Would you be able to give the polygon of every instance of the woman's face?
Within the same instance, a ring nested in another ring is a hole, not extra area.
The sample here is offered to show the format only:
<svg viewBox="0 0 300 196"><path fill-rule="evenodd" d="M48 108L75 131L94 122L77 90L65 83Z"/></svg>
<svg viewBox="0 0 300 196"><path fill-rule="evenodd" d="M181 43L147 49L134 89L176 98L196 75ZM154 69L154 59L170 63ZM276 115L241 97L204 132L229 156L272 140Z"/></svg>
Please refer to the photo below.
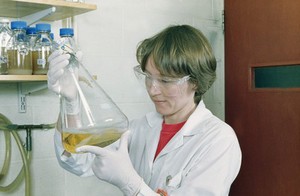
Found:
<svg viewBox="0 0 300 196"><path fill-rule="evenodd" d="M178 87L180 91L171 96L166 93L163 88L161 88L153 81L152 85L148 85L147 89L148 93L156 108L157 112L164 116L165 123L169 124L173 124L182 122L186 120L194 110L196 108L196 104L194 102L194 97L195 91L192 84L187 81L184 82L180 85ZM151 76L155 78L161 76L160 72L156 68L152 58L149 58L145 67L145 72Z"/></svg>

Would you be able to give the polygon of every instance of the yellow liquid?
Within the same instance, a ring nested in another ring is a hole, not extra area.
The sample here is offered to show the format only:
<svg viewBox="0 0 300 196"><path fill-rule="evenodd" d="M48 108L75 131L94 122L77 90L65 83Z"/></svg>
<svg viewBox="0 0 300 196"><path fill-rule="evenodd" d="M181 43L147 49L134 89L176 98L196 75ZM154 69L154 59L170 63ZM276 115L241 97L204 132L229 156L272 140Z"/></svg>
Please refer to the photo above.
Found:
<svg viewBox="0 0 300 196"><path fill-rule="evenodd" d="M6 57L7 59L7 54L5 50L5 47L0 47L0 57L1 55L0 62L0 75L5 74L9 73L7 71L7 61Z"/></svg>
<svg viewBox="0 0 300 196"><path fill-rule="evenodd" d="M16 50L8 50L8 74L25 75L31 75L32 73L32 56L31 52L27 52L29 53L25 55L23 55Z"/></svg>
<svg viewBox="0 0 300 196"><path fill-rule="evenodd" d="M49 64L48 64L47 60L51 53L49 48L48 50L47 48L40 51L34 51L32 52L32 56L33 74L36 75L43 75L47 74L49 68Z"/></svg>
<svg viewBox="0 0 300 196"><path fill-rule="evenodd" d="M122 134L119 131L112 129L100 133L94 134L86 133L73 133L63 132L62 135L62 142L65 150L71 153L76 153L76 148L77 148L84 145L90 145L95 146L104 147L114 142L120 138Z"/></svg>

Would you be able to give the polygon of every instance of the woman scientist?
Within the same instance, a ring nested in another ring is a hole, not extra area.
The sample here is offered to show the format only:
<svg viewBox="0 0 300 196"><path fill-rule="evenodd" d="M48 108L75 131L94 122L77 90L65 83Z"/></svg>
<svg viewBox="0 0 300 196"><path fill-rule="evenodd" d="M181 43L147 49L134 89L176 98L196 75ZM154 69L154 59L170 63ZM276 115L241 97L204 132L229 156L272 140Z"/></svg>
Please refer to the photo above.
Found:
<svg viewBox="0 0 300 196"><path fill-rule="evenodd" d="M156 112L149 113L140 119L131 121L129 131L123 134L118 147L114 148L110 147L104 148L92 146L84 146L77 148L77 152L90 152L81 154L70 154L63 149L59 132L57 131L55 135L56 152L60 165L67 170L79 176L88 176L93 175L116 186L127 196L185 196L225 196L229 194L230 187L239 172L241 161L241 151L236 135L232 128L212 114L205 106L202 100L202 96L212 85L216 76L216 60L212 52L212 48L203 34L198 30L188 25L170 26L151 38L145 40L140 43L136 54L139 65L133 68L136 76L144 83L148 93L156 108ZM58 93L59 79L63 73L63 69L68 63L69 55L56 51L49 58L50 68L48 72L48 88Z"/></svg>

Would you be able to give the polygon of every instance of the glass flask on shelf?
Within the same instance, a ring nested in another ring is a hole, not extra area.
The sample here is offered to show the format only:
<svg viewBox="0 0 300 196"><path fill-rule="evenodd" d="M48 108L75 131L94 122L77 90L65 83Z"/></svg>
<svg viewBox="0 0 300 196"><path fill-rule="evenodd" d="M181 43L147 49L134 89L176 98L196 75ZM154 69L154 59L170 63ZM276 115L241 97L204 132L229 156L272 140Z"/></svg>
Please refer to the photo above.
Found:
<svg viewBox="0 0 300 196"><path fill-rule="evenodd" d="M104 147L118 140L121 136L128 128L128 119L111 98L107 94L95 80L80 61L76 58L77 47L73 38L73 29L61 29L60 32L61 39L55 43L56 47L66 53L71 55L68 66L65 68L64 73L59 82L60 86L60 113L61 119L62 140L65 150L71 153L76 153L76 148L85 145L90 145Z"/></svg>
<svg viewBox="0 0 300 196"><path fill-rule="evenodd" d="M51 29L51 25L46 23L38 23L40 24L36 24L37 38L35 42L33 53L33 75L43 75L47 74L49 67L47 60L51 53L52 39L50 36Z"/></svg>
<svg viewBox="0 0 300 196"><path fill-rule="evenodd" d="M8 73L7 66L7 57L8 59L7 52L7 46L8 42L12 36L12 31L9 26L9 20L7 19L2 19L0 23L0 75L4 75Z"/></svg>
<svg viewBox="0 0 300 196"><path fill-rule="evenodd" d="M37 38L37 34L36 29L35 27L27 27L26 31L27 39L29 43L29 52L31 53L32 59L32 67L33 65L33 61L34 61L33 57L33 53L35 44Z"/></svg>
<svg viewBox="0 0 300 196"><path fill-rule="evenodd" d="M26 34L27 23L24 21L12 21L11 24L11 28L13 32L13 34L7 45L8 63L8 74L17 75L31 75L32 73L32 56L29 50L29 43Z"/></svg>
<svg viewBox="0 0 300 196"><path fill-rule="evenodd" d="M27 27L26 32L27 38L28 36L29 45L30 49L33 49L34 46L37 38L37 32L35 27Z"/></svg>

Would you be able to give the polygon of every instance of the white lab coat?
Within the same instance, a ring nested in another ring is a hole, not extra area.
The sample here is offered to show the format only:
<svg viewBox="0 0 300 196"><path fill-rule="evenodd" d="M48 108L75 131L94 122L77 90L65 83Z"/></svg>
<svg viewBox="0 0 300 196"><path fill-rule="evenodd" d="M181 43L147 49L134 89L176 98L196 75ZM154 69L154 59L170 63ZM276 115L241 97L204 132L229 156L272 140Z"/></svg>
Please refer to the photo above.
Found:
<svg viewBox="0 0 300 196"><path fill-rule="evenodd" d="M153 112L138 120L135 120L130 123L130 129L132 133L129 143L129 154L133 165L135 169L143 179L146 184L153 190L161 189L166 190L169 196L182 196L186 195L193 196L224 196L228 195L230 187L237 175L239 171L241 163L241 150L236 135L231 127L216 117L207 109L202 100L198 105L196 109L179 132L175 135L159 154L154 161L154 157L158 143L163 120L160 114ZM69 158L62 156L63 149L61 143L60 135L57 133L55 138L57 155L60 165L67 170L80 176L86 176L93 175L91 168L91 164L94 156L90 154L85 154L73 155Z"/></svg>

